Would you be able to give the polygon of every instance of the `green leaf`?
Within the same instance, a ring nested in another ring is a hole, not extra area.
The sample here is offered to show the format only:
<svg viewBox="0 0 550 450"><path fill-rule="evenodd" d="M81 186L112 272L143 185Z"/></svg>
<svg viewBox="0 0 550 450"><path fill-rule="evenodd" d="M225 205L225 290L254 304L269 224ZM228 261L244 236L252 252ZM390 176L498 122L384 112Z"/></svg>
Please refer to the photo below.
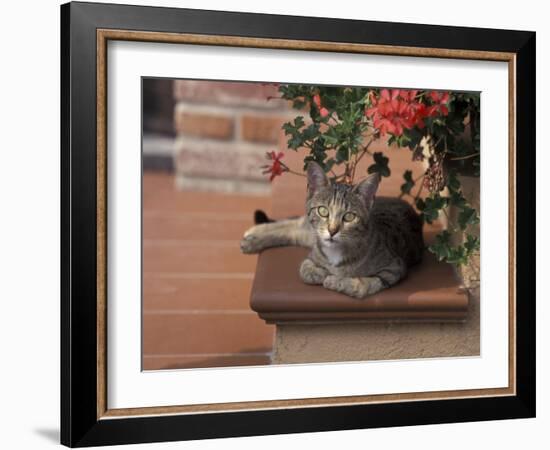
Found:
<svg viewBox="0 0 550 450"><path fill-rule="evenodd" d="M466 205L465 205L459 214L457 219L459 227L463 230L469 225L471 225L479 223L479 218L478 218L476 210Z"/></svg>
<svg viewBox="0 0 550 450"><path fill-rule="evenodd" d="M439 211L448 205L449 198L445 197L441 197L438 193L433 195L430 197L426 197L424 207L421 211L424 219L430 224L439 218Z"/></svg>
<svg viewBox="0 0 550 450"><path fill-rule="evenodd" d="M450 196L450 203L455 206L462 208L466 205L466 199L463 197L461 192L453 191Z"/></svg>
<svg viewBox="0 0 550 450"><path fill-rule="evenodd" d="M418 146L424 135L424 132L422 132L416 128L412 128L404 131L406 135L408 140L407 142L407 146L412 150L413 150Z"/></svg>
<svg viewBox="0 0 550 450"><path fill-rule="evenodd" d="M426 200L426 207L430 209L440 210L447 206L448 202L448 198L446 197L441 197L439 193L434 193L431 197L427 197Z"/></svg>
<svg viewBox="0 0 550 450"><path fill-rule="evenodd" d="M338 148L338 149L335 156L335 159L337 163L341 163L347 160L348 156L348 149L346 146L342 146Z"/></svg>
<svg viewBox="0 0 550 450"><path fill-rule="evenodd" d="M460 245L456 247L449 247L449 255L446 257L446 261L451 264L462 265L466 264L468 259L464 246Z"/></svg>
<svg viewBox="0 0 550 450"><path fill-rule="evenodd" d="M368 167L368 174L377 173L384 177L390 177L391 172L388 166L389 159L380 152L377 152L373 154L374 163Z"/></svg>
<svg viewBox="0 0 550 450"><path fill-rule="evenodd" d="M330 171L336 162L333 157L325 161L325 170L326 172Z"/></svg>
<svg viewBox="0 0 550 450"><path fill-rule="evenodd" d="M400 188L402 193L405 194L410 194L411 189L414 187L415 183L412 177L412 171L410 170L406 170L403 175L403 177L405 181L406 182L402 184Z"/></svg>
<svg viewBox="0 0 550 450"><path fill-rule="evenodd" d="M307 104L308 103L301 98L297 98L293 100L292 105L294 109L296 109L300 110L304 108Z"/></svg>
<svg viewBox="0 0 550 450"><path fill-rule="evenodd" d="M464 242L464 246L466 250L468 255L470 255L474 252L479 250L480 248L480 241L478 237L468 234L466 236L466 241Z"/></svg>
<svg viewBox="0 0 550 450"><path fill-rule="evenodd" d="M460 190L461 184L457 176L455 171L451 171L449 174L447 181L447 185L449 189L451 192Z"/></svg>
<svg viewBox="0 0 550 450"><path fill-rule="evenodd" d="M439 261L445 260L451 256L452 252L450 241L450 233L446 230L445 230L435 236L435 243L428 247L429 251L435 254Z"/></svg>
<svg viewBox="0 0 550 450"><path fill-rule="evenodd" d="M302 138L304 141L308 141L313 139L317 137L319 134L319 129L320 125L316 123L312 123L302 131Z"/></svg>

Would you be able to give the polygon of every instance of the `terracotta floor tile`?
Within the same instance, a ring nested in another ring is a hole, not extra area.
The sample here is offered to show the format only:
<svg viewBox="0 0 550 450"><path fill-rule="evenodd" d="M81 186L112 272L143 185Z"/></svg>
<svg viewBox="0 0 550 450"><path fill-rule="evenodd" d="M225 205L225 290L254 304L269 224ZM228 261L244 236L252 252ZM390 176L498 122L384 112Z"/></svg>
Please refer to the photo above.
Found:
<svg viewBox="0 0 550 450"><path fill-rule="evenodd" d="M143 175L143 210L153 212L167 212L190 213L198 212L225 213L237 213L252 214L256 208L271 210L271 196L235 194L225 194L206 192L176 191L173 176L150 172Z"/></svg>
<svg viewBox="0 0 550 450"><path fill-rule="evenodd" d="M191 213L145 213L143 220L143 238L148 240L153 239L175 239L188 240L192 239L207 240L227 240L231 239L239 242L245 230L253 225L253 215L251 210L248 214Z"/></svg>
<svg viewBox="0 0 550 450"><path fill-rule="evenodd" d="M239 241L243 233L252 223L254 209L270 210L271 197L176 191L171 175L145 173L143 183L143 295L144 307L143 326L144 366L145 370L202 367L216 367L269 364L274 330L263 322L249 307L250 291L257 258L240 254Z"/></svg>
<svg viewBox="0 0 550 450"><path fill-rule="evenodd" d="M203 355L175 355L165 356L161 355L153 357L147 356L143 357L143 370L183 369L190 368L236 367L239 366L248 366L265 365L270 364L270 354L254 354L248 355L244 354L234 355L227 355L205 354Z"/></svg>
<svg viewBox="0 0 550 450"><path fill-rule="evenodd" d="M235 274L240 278L223 278L225 274L220 274L220 278L190 278L174 276L153 275L144 277L143 290L144 310L226 310L250 310L249 303L253 272L249 273Z"/></svg>
<svg viewBox="0 0 550 450"><path fill-rule="evenodd" d="M213 353L217 354L226 353L267 353L271 351L273 342L274 330L273 326L265 324L253 311L243 314L144 314L143 321L143 356L159 354L180 354Z"/></svg>
<svg viewBox="0 0 550 450"><path fill-rule="evenodd" d="M240 250L238 241L203 241L159 240L144 240L143 245L143 273L161 273L166 272L170 273L193 272L224 272L228 273L239 272L254 272L256 264L256 255L243 255Z"/></svg>

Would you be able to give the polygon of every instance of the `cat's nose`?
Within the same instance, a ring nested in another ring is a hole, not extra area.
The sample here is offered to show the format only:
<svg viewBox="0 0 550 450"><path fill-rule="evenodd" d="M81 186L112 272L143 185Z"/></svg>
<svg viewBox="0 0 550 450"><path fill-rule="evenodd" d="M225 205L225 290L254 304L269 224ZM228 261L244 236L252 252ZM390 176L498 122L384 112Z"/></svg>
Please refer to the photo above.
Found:
<svg viewBox="0 0 550 450"><path fill-rule="evenodd" d="M330 235L330 237L332 237L338 232L340 227L339 224L330 224L328 227L328 231Z"/></svg>

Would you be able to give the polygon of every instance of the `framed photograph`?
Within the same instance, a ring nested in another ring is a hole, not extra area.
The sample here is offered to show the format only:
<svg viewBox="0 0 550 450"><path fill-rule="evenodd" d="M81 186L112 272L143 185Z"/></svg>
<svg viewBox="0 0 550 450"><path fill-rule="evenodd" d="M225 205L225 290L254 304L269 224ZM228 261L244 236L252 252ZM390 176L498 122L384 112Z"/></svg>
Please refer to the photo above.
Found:
<svg viewBox="0 0 550 450"><path fill-rule="evenodd" d="M61 442L71 447L535 417L535 36L532 32L71 2L61 7L61 118L62 286L61 309Z"/></svg>

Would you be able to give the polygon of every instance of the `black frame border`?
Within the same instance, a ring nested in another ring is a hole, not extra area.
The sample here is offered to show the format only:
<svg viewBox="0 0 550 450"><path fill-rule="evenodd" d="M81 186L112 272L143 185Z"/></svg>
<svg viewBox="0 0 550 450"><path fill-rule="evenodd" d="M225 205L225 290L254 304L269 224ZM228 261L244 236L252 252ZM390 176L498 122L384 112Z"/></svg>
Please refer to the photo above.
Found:
<svg viewBox="0 0 550 450"><path fill-rule="evenodd" d="M61 387L61 444L73 447L321 431L534 417L536 408L535 389L535 139L535 56L536 36L533 32L273 15L76 2L61 6ZM516 396L510 396L300 408L106 419L97 419L97 313L96 140L96 29L113 29L317 41L504 52L516 55L516 287Z"/></svg>

